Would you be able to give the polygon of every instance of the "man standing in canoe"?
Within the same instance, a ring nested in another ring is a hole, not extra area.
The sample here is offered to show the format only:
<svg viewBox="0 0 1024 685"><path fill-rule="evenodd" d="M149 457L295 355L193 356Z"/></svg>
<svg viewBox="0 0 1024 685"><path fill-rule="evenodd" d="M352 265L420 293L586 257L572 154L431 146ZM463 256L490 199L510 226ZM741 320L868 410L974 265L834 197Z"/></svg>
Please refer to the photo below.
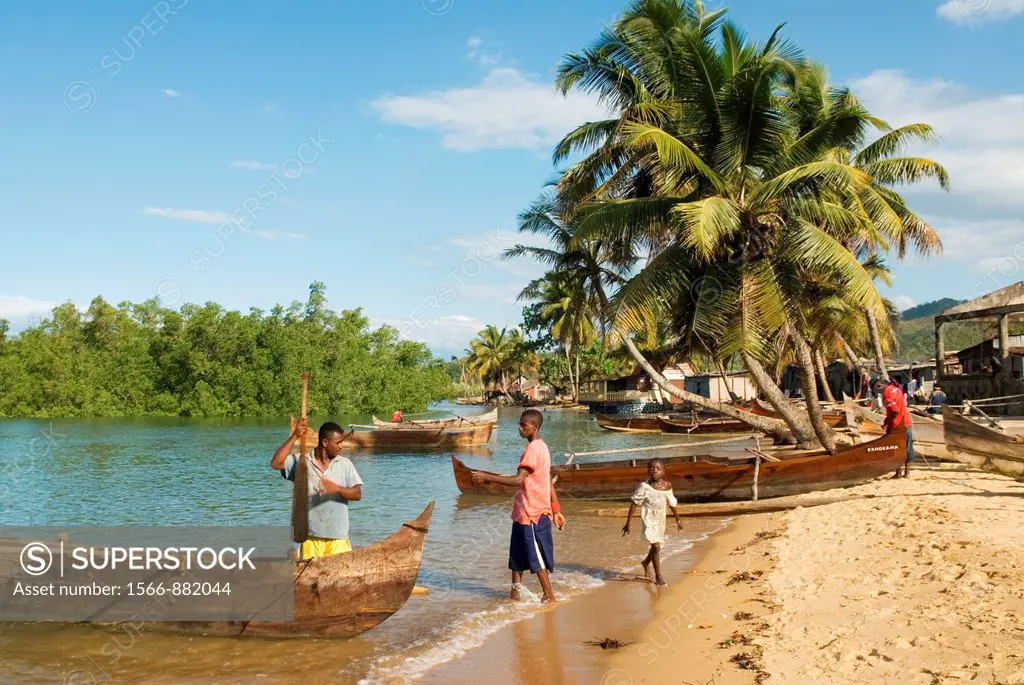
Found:
<svg viewBox="0 0 1024 685"><path fill-rule="evenodd" d="M308 478L308 520L309 538L301 544L299 558L304 560L348 552L352 550L349 540L349 525L348 502L361 500L361 479L352 462L340 454L346 432L335 422L325 422L319 429L317 447L305 455ZM288 453L308 428L306 420L300 419L288 439L277 449L270 463L271 468L280 471L283 477L293 481L299 457Z"/></svg>
<svg viewBox="0 0 1024 685"><path fill-rule="evenodd" d="M895 473L896 478L909 476L909 464L914 458L913 444L912 420L907 406L906 397L898 384L891 380L887 383L880 379L874 385L874 392L880 396L886 415L883 425L886 435L895 429L904 428L906 440L906 460L902 469L898 468Z"/></svg>
<svg viewBox="0 0 1024 685"><path fill-rule="evenodd" d="M551 527L553 522L560 529L566 524L550 479L551 462L548 447L539 434L544 416L534 408L522 412L519 424L519 435L527 440L527 445L520 459L516 475L497 475L476 471L470 472L474 484L490 482L517 487L512 512L512 528L508 566L512 573L511 600L519 600L523 572L528 570L537 575L543 590L542 603L554 602L556 599L551 587L549 573L554 568L554 549Z"/></svg>

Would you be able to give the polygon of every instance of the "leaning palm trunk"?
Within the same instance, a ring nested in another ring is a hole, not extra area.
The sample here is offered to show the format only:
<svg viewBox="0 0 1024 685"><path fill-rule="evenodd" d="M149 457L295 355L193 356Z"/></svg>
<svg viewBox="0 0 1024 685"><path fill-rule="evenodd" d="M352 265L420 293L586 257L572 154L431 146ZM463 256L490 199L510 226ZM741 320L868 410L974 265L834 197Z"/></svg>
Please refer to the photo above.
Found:
<svg viewBox="0 0 1024 685"><path fill-rule="evenodd" d="M570 345L562 345L565 352L567 363L567 370L569 381L569 387L570 393L574 402L578 399L578 389L576 383L574 382L572 364L570 354Z"/></svg>
<svg viewBox="0 0 1024 685"><path fill-rule="evenodd" d="M792 432L792 436L798 444L805 445L813 443L813 429L806 416L794 408L780 389L780 384L776 384L757 359L745 351L740 353L758 389L781 416Z"/></svg>
<svg viewBox="0 0 1024 685"><path fill-rule="evenodd" d="M729 383L729 380L725 369L721 359L716 359L722 381L730 397L732 403L735 404L740 401L740 397L734 393Z"/></svg>
<svg viewBox="0 0 1024 685"><path fill-rule="evenodd" d="M870 308L865 308L865 315L872 344L879 375L883 380L888 381L889 377L886 366L880 337L877 322L873 312Z"/></svg>
<svg viewBox="0 0 1024 685"><path fill-rule="evenodd" d="M861 399L861 383L863 375L863 370L858 358L851 347L842 336L838 336L843 346L845 354L856 372L856 379L855 399Z"/></svg>
<svg viewBox="0 0 1024 685"><path fill-rule="evenodd" d="M770 435L774 438L781 439L789 438L785 422L742 411L727 403L717 402L674 386L656 370L644 356L629 337L625 336L624 341L628 351L655 384L668 394L690 402L697 406L709 409L722 414L742 421L756 430Z"/></svg>
<svg viewBox="0 0 1024 685"><path fill-rule="evenodd" d="M815 349L813 353L818 378L819 378L825 397L829 402L835 402L835 398L831 390L826 372L822 355L819 349Z"/></svg>
<svg viewBox="0 0 1024 685"><path fill-rule="evenodd" d="M801 368L801 382L811 426L820 443L830 452L835 453L836 445L834 433L825 425L822 414L817 393L815 367L810 348L806 340L800 332L794 329L791 337L799 364Z"/></svg>
<svg viewBox="0 0 1024 685"><path fill-rule="evenodd" d="M580 372L579 368L580 352L577 348L576 357L575 387L574 397L574 401L576 401L578 397L579 393L580 379Z"/></svg>

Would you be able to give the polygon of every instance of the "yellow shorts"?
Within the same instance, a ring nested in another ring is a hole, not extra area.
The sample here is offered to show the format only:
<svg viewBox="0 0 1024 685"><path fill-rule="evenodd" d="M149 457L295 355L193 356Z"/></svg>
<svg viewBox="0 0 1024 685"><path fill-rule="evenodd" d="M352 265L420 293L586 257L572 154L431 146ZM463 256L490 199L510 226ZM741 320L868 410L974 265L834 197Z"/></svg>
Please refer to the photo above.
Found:
<svg viewBox="0 0 1024 685"><path fill-rule="evenodd" d="M303 560L323 557L350 552L352 548L348 539L330 539L326 538L310 537L301 544L299 559Z"/></svg>

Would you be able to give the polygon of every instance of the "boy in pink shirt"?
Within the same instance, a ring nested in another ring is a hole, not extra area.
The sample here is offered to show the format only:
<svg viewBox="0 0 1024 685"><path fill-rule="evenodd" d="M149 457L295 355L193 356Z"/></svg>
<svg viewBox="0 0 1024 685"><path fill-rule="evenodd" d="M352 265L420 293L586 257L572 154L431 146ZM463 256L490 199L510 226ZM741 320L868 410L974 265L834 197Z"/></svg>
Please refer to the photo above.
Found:
<svg viewBox="0 0 1024 685"><path fill-rule="evenodd" d="M528 443L521 457L516 476L495 475L474 471L471 475L475 484L490 482L517 487L512 513L512 531L510 543L509 568L512 572L511 599L518 600L523 571L529 570L537 575L543 590L542 602L554 602L555 598L550 583L549 572L554 568L554 553L551 526L553 521L560 530L565 524L551 479L551 462L548 447L538 435L544 416L537 410L529 409L523 412L519 424L519 433Z"/></svg>

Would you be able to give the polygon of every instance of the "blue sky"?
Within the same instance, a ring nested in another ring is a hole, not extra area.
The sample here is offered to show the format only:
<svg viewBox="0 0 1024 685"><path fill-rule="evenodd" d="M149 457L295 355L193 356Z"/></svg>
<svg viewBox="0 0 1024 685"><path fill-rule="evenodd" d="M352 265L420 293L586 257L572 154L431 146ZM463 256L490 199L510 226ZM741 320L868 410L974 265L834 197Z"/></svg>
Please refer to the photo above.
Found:
<svg viewBox="0 0 1024 685"><path fill-rule="evenodd" d="M161 2L16 3L6 7L0 37L5 97L0 102L3 204L0 316L23 328L60 301L85 306L97 293L112 302L160 296L167 305L212 301L243 310L304 299L309 281L325 280L332 308L362 307L374 323L388 322L442 354L457 353L484 323L515 324L520 315L515 293L540 270L527 262L503 262L495 255L516 241L515 218L552 176L551 145L565 132L602 111L582 94L563 99L551 91L554 68L563 52L585 47L624 5L619 0L488 2L484 0L398 0L364 3L168 0ZM929 187L908 191L913 206L939 230L947 247L941 258L897 266L892 297L904 307L944 296L967 298L1022 279L1024 222L1024 0L906 0L902 2L812 3L805 0L736 0L728 4L732 18L761 40L785 20L784 34L830 68L834 80L850 84L875 112L897 125L922 120L937 126L944 140L925 152L948 166L954 190L947 195Z"/></svg>

